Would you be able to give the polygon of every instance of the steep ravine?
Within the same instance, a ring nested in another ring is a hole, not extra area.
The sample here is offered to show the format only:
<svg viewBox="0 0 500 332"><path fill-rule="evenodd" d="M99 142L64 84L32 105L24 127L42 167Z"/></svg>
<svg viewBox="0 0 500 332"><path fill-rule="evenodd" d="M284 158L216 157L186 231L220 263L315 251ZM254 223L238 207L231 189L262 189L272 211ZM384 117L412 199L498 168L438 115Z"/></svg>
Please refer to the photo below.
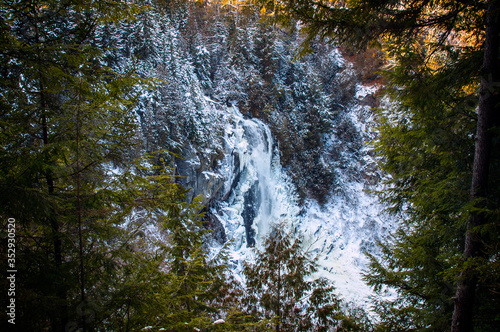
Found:
<svg viewBox="0 0 500 332"><path fill-rule="evenodd" d="M274 140L268 125L257 119L245 118L235 106L224 108L225 117L224 156L216 169L199 173L199 182L210 183L205 179L215 179L217 193L210 186L205 193L198 184L199 194L213 193L207 212L217 241L212 242L215 249L227 241L231 241L232 267L236 274L241 271L243 260L253 260L252 247L259 247L262 239L267 234L270 224L278 222L289 223L290 229L304 234L306 248L319 258L320 270L316 275L326 277L334 281L339 295L347 301L366 308L370 306L369 296L373 293L362 280L362 272L368 262L363 252L377 253L376 242L393 227L393 222L382 212L383 208L374 195L367 192L367 189L375 189L376 178L382 176L377 171L375 163L366 146L359 152L363 157L362 165L358 166L362 173L353 178L351 169L338 170L337 179L342 189L330 195L326 203L322 205L310 198L300 205L294 185L281 165L279 146ZM365 140L371 136L369 126L361 122L371 115L370 107L358 105L349 110L353 125ZM367 90L359 94L360 99L373 91ZM337 140L333 134L329 139Z"/></svg>
<svg viewBox="0 0 500 332"><path fill-rule="evenodd" d="M342 53L331 45L315 45L315 53L300 59L294 58L301 42L300 35L287 33L263 24L257 13L247 13L237 25L229 12L212 11L211 4L207 3L183 11L179 17L166 14L161 8L143 13L135 21L116 29L100 29L103 48L108 47L103 61L116 70L126 72L133 67L141 77L157 79L155 88L141 91L136 113L146 152L165 150L175 152L176 158L165 153L165 158L175 170L179 182L190 190L187 200L199 195L207 213L206 225L213 230L213 239L210 245L216 248L231 240L232 266L237 274L245 259L252 259L252 247L258 247L273 222L287 222L292 230L304 233L308 250L318 256L321 268L318 273L335 281L338 292L345 300L368 307L370 290L362 281L361 274L367 263L363 251L376 253L376 241L388 233L394 222L382 213L383 207L367 190L376 189L382 176L377 170L376 161L366 143L373 138L371 105L374 89L360 86L357 69L342 57Z"/></svg>

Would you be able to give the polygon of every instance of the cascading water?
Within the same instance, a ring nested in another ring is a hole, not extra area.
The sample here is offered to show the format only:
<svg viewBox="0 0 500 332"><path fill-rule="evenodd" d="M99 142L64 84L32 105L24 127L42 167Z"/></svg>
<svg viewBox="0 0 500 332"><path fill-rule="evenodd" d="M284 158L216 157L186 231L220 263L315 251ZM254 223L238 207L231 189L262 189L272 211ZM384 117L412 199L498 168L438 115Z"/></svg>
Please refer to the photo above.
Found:
<svg viewBox="0 0 500 332"><path fill-rule="evenodd" d="M258 246L261 238L267 234L269 227L272 223L283 221L294 222L299 211L292 187L281 170L278 151L273 141L269 127L257 119L245 119L234 106L228 108L230 119L226 127L226 156L222 164L226 166L223 172L226 179L224 193L224 199L215 213L224 227L228 239L233 240L233 250L236 256L246 256L247 248Z"/></svg>
<svg viewBox="0 0 500 332"><path fill-rule="evenodd" d="M365 192L363 183L345 180L342 195L332 195L324 206L319 206L316 201L308 200L300 208L294 188L280 164L278 146L274 143L269 127L258 119L247 119L235 108L229 107L227 111L227 119L225 131L225 156L220 165L219 174L225 179L223 195L211 212L219 221L224 228L227 239L232 241L231 250L233 267L237 275L241 270L243 261L254 259L251 248L260 246L272 223L285 222L289 224L290 228L303 234L305 249L318 256L318 262L321 267L316 276L324 276L333 281L338 288L340 296L346 300L368 308L370 304L369 298L372 294L371 290L362 280L362 272L367 263L364 251L376 254L375 242L387 232L385 224L386 217L381 213L382 209L376 198Z"/></svg>

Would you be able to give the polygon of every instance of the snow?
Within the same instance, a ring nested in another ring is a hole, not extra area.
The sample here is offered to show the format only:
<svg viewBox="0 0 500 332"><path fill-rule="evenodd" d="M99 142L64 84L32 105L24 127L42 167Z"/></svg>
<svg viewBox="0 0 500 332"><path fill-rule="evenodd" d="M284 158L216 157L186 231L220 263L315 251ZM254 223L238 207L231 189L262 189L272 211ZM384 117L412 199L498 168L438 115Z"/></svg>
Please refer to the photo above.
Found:
<svg viewBox="0 0 500 332"><path fill-rule="evenodd" d="M388 217L383 213L382 208L375 197L366 193L360 183L352 182L347 184L349 194L332 197L325 206L321 207L315 201L308 201L305 215L301 218L300 229L305 235L305 241L310 251L318 255L321 270L317 272L317 276L325 277L334 281L337 293L346 301L368 309L371 305L370 297L374 292L362 281L362 273L367 267L368 261L363 252L367 251L376 254L375 244L389 229L387 222Z"/></svg>
<svg viewBox="0 0 500 332"><path fill-rule="evenodd" d="M380 87L377 85L368 86L368 85L357 84L356 87L356 91L355 98L360 99L361 99L367 96L375 93Z"/></svg>
<svg viewBox="0 0 500 332"><path fill-rule="evenodd" d="M325 166L329 165L335 170L336 182L334 191L323 206L308 198L303 206L299 206L296 190L286 171L281 165L279 148L268 125L260 120L245 118L236 107L247 98L241 85L246 83L255 69L255 61L242 69L229 65L227 35L222 23L194 45L196 53L186 57L187 50L182 49L182 34L168 18L155 13L148 17L142 17L121 32L124 36L114 36L118 45L131 41L128 52L132 54L145 45L152 44L151 56L138 64L138 72L145 77L156 77L159 90L143 89L139 95L142 126L167 137L163 146L156 146L159 135L148 134L147 141L156 149L182 150L185 165L200 177L202 185L217 179L221 184L220 192L206 190L201 195L214 204L208 206L212 215L220 221L231 244L231 262L238 280L244 281L241 272L243 261L254 259L254 253L247 240L245 217L253 219L249 229L254 232L255 246L259 248L272 223L286 221L291 228L304 233L306 247L318 257L321 268L317 275L333 280L340 296L346 300L369 309L372 290L362 282L362 272L367 266L367 258L362 254L365 250L377 255L375 243L394 227L395 222L383 213L383 207L374 196L366 192L365 188L377 189L364 181L362 175L383 177L376 169L376 160L368 154L370 147L352 148L351 142L343 142L339 132L324 137L324 153L319 161ZM308 76L319 79L320 75L314 72L309 63L297 61L292 66L285 63L293 58L290 49L296 48L296 41L276 39L273 43L275 57L279 58L276 80L283 80L274 88L282 90L283 98L293 90L299 101L289 98L285 107L290 114L290 128L297 127L301 135L306 135L301 113L309 107L301 104L321 100L306 97L312 82L301 78L288 85L283 82L291 75ZM357 84L355 88L355 101L334 100L341 118L353 125L363 144L374 137L369 124L373 121L371 109L360 102L380 88L376 85L368 86ZM347 82L353 72L352 65L345 60L338 49L333 48L327 54L331 64L343 70L331 78ZM253 36L260 34L253 28L246 30L238 29L239 46L244 47L249 55L255 56ZM117 67L124 72L135 63L122 56L120 46L116 48ZM202 78L201 70L214 71L214 78ZM147 232L152 238L158 230L149 224ZM334 111L326 109L320 115L332 118ZM120 170L109 165L109 174L120 174ZM221 154L217 163L209 164L215 160L212 156ZM141 215L131 215L131 221L138 220ZM224 100L228 101L234 106L226 107ZM154 38L148 39L144 37L148 32ZM322 98L336 98L325 93ZM213 61L218 67L209 67ZM261 79L256 86L264 84ZM151 27L145 25L148 20Z"/></svg>
<svg viewBox="0 0 500 332"><path fill-rule="evenodd" d="M303 208L299 206L294 188L280 164L278 151L273 149L272 136L267 125L256 119L244 119L235 106L228 109L231 120L226 126L226 156L221 166L221 170L227 180L225 189L229 196L228 200L221 203L219 209L213 213L218 216L225 229L229 240L234 241L231 250L231 261L238 280L245 280L241 275L242 263L246 260L252 262L254 258L254 253L247 243L243 217L244 210L251 207L245 206L244 197L256 182L259 186L260 205L256 207L257 211L252 227L255 232L256 245L259 249L262 238L266 235L271 223L286 221L290 227L305 234L304 244L311 253L317 256L320 269L314 277L325 277L334 281L337 294L347 302L369 309L371 305L370 298L374 292L362 281L362 273L367 267L368 261L363 252L367 251L377 255L376 242L389 231L394 223L383 212L383 207L374 196L366 192L366 184L351 180L345 175L340 173L343 189L341 193L331 196L328 202L323 206L312 200L308 200ZM358 114L367 110L355 105L349 114L358 130L368 131L359 119ZM363 155L362 161L367 164L375 161L368 155ZM235 164L235 153L240 158L239 169ZM238 183L234 184L238 172L240 173Z"/></svg>
<svg viewBox="0 0 500 332"><path fill-rule="evenodd" d="M207 171L203 171L202 174L208 179L213 177L218 178L222 178L222 175L219 174L214 172Z"/></svg>

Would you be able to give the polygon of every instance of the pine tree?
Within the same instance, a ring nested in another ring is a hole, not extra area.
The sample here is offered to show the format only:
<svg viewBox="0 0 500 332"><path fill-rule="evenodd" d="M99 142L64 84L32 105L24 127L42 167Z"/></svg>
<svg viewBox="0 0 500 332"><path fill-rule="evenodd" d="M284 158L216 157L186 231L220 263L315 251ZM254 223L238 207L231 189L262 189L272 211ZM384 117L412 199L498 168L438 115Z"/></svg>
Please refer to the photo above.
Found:
<svg viewBox="0 0 500 332"><path fill-rule="evenodd" d="M101 65L101 52L92 46L95 25L130 19L138 7L106 2L57 1L1 2L2 21L2 55L1 59L2 87L1 181L0 179L1 215L17 219L17 268L23 276L18 279L17 313L18 330L42 330L63 331L77 327L88 330L106 319L97 320L97 310L87 308L108 289L107 282L117 275L118 258L123 252L119 239L128 239L121 228L135 201L131 194L136 178L133 173L115 174L115 169L119 169L133 159L136 142L135 123L131 109L134 103L133 89L140 81L132 75L116 73Z"/></svg>
<svg viewBox="0 0 500 332"><path fill-rule="evenodd" d="M341 324L343 316L340 310L340 302L333 293L334 287L324 279L310 280L313 273L317 271L317 264L303 248L303 240L301 236L297 236L288 231L285 223L272 225L268 236L263 243L263 251L256 251L255 263L245 263L244 274L246 278L246 294L244 301L248 307L248 312L263 325L268 327L273 326L276 331L327 331Z"/></svg>
<svg viewBox="0 0 500 332"><path fill-rule="evenodd" d="M419 327L430 326L438 331L449 327L453 306L452 299L455 269L463 247L466 214L463 210L467 203L473 150L471 135L475 126L474 113L477 102L474 92L462 88L471 79L465 75L459 78L453 78L453 83L443 84L443 79L452 79L449 71L438 75L422 70L418 79L407 85L404 91L397 88L398 83L408 82L410 70L402 68L387 74L395 88L386 91L402 101L388 110L378 112L380 129L375 148L386 158L382 167L392 175L393 187L380 193L382 197L396 213L403 211L406 216L400 230L383 250L383 259L379 262L372 258L371 275L366 275L369 283L379 289L385 283L396 288L402 295L398 304L391 308L385 307L384 317L388 315ZM414 63L425 60L415 55ZM453 103L448 99L453 94Z"/></svg>

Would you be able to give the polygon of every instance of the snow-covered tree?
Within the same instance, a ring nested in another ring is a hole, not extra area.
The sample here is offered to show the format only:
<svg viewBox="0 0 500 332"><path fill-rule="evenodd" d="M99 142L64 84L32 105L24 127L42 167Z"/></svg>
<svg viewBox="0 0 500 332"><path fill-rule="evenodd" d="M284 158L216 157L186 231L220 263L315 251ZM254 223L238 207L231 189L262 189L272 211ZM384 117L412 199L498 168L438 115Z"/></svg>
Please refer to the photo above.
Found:
<svg viewBox="0 0 500 332"><path fill-rule="evenodd" d="M313 275L317 270L317 264L308 251L304 248L302 235L298 234L293 234L285 223L273 225L263 244L263 251L256 250L255 263L246 262L244 269L244 274L246 278L246 295L243 300L247 307L248 312L257 320L266 321L268 326L273 325L276 331L327 331L342 324L344 317L340 309L340 301L333 292L334 288L332 284L323 278L313 279Z"/></svg>

